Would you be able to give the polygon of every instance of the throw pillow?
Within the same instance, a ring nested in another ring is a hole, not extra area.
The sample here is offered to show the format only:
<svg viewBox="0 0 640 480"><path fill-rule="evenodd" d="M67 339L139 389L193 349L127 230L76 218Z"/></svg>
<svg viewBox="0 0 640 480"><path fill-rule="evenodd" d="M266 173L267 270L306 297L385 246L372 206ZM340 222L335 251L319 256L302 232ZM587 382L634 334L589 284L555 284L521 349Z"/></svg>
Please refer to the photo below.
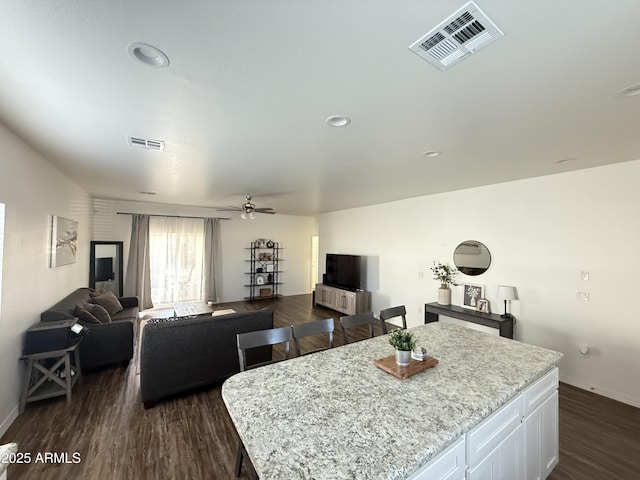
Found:
<svg viewBox="0 0 640 480"><path fill-rule="evenodd" d="M111 323L111 318L109 314L105 308L97 304L88 303L84 304L80 304L76 305L75 313L78 318L86 322L91 323Z"/></svg>
<svg viewBox="0 0 640 480"><path fill-rule="evenodd" d="M82 321L88 323L100 323L100 321L90 312L85 308L84 308L83 304L77 304L75 308L75 315Z"/></svg>
<svg viewBox="0 0 640 480"><path fill-rule="evenodd" d="M104 289L96 289L98 290L93 290L89 292L90 297L94 297L104 295L108 295L108 294L116 296L110 290Z"/></svg>
<svg viewBox="0 0 640 480"><path fill-rule="evenodd" d="M124 309L117 297L111 293L97 296L91 297L91 303L93 303L102 306L107 311L109 315L113 315L123 310Z"/></svg>

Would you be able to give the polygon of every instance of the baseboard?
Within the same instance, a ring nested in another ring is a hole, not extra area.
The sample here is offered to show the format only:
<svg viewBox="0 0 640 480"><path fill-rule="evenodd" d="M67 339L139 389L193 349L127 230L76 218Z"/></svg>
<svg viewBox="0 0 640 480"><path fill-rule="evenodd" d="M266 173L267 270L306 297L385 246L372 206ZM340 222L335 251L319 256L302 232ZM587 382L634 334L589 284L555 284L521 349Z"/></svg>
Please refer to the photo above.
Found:
<svg viewBox="0 0 640 480"><path fill-rule="evenodd" d="M19 407L17 404L7 417L0 425L0 437L2 437L7 431L12 424L18 416L19 414Z"/></svg>
<svg viewBox="0 0 640 480"><path fill-rule="evenodd" d="M603 387L595 386L573 378L562 375L561 374L559 380L562 382L584 390L592 392L612 399L635 407L640 408L640 399L625 395L618 392L607 389Z"/></svg>

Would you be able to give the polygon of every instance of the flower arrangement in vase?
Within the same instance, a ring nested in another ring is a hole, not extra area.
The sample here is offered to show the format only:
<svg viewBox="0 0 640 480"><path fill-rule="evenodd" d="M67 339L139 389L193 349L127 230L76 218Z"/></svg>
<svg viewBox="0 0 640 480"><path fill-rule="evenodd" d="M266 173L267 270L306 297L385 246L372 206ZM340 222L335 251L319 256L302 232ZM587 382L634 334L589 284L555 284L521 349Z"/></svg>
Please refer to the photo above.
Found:
<svg viewBox="0 0 640 480"><path fill-rule="evenodd" d="M410 364L411 352L416 346L416 342L413 333L406 329L400 329L393 330L389 335L389 344L396 349L396 363L401 366L406 366Z"/></svg>
<svg viewBox="0 0 640 480"><path fill-rule="evenodd" d="M438 303L444 305L451 305L451 290L449 285L457 285L454 280L455 276L458 272L456 268L439 262L435 262L431 269L434 275L434 279L440 281L441 285L438 291Z"/></svg>

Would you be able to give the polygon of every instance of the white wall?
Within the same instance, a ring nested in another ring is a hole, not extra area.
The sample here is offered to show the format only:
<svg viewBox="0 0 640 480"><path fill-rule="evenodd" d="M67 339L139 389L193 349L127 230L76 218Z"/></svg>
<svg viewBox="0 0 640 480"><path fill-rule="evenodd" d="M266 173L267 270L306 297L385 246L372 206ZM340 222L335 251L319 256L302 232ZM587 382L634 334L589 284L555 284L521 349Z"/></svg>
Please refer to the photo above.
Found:
<svg viewBox="0 0 640 480"><path fill-rule="evenodd" d="M77 287L86 286L88 281L89 249L92 222L90 196L0 124L0 203L5 203L4 257L2 291L2 308L0 314L0 436L6 430L17 415L19 398L24 366L19 359L22 351L24 332L32 325L38 322L41 312L54 304ZM52 214L79 221L79 240L76 263L55 268L49 268L49 253L51 221Z"/></svg>
<svg viewBox="0 0 640 480"><path fill-rule="evenodd" d="M278 242L283 249L280 279L279 293L285 295L305 294L311 292L310 277L311 237L317 233L317 222L314 217L294 216L278 214L272 215L257 214L255 220L243 220L233 212L219 212L214 209L171 205L157 205L139 202L129 202L95 199L95 219L94 240L119 240L124 242L124 265L125 275L129 248L131 219L130 215L117 215L117 212L213 217L229 217L230 220L222 221L220 226L222 262L221 269L222 286L220 293L222 302L243 300L249 293L249 289L244 287L248 280L248 248L251 242L259 238L271 239Z"/></svg>
<svg viewBox="0 0 640 480"><path fill-rule="evenodd" d="M327 252L366 255L368 264L367 289L371 291L373 311L399 304L407 305L409 324L414 326L423 322L423 304L437 300L438 282L432 279L430 268L434 260L453 263L452 254L458 243L471 239L483 242L492 253L492 264L486 273L478 277L458 276L459 281L484 284L493 311L501 311L503 307L495 298L497 284L515 285L521 299L512 303L512 312L517 317L516 338L524 342L543 346L565 353L559 369L563 381L640 407L640 319L637 312L637 271L640 267L640 189L636 186L640 173L640 160L579 171L412 199L368 207L324 214L319 217L321 275L324 271L324 257ZM452 304L462 304L461 287L453 287ZM590 301L577 301L576 291L590 291ZM590 345L592 354L585 358L579 352L580 345ZM581 280L582 269L591 272L589 281Z"/></svg>

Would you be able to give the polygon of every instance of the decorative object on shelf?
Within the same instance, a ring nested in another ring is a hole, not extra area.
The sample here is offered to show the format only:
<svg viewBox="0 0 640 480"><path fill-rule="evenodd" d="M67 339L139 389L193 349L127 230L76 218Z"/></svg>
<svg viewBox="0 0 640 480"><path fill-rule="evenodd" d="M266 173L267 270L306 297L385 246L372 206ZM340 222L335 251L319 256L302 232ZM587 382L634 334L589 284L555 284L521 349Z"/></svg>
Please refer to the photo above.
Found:
<svg viewBox="0 0 640 480"><path fill-rule="evenodd" d="M274 265L272 264L267 264L266 267L266 272L274 272Z"/></svg>
<svg viewBox="0 0 640 480"><path fill-rule="evenodd" d="M468 240L459 244L456 248L453 255L454 263L460 273L471 276L475 276L483 274L489 267L491 263L491 255L488 248L480 242L473 240Z"/></svg>
<svg viewBox="0 0 640 480"><path fill-rule="evenodd" d="M274 243L271 239L266 242L266 248L272 248L274 247Z"/></svg>
<svg viewBox="0 0 640 480"><path fill-rule="evenodd" d="M484 298L484 293L485 289L484 285L472 284L463 284L463 307L472 309L476 310L478 299Z"/></svg>
<svg viewBox="0 0 640 480"><path fill-rule="evenodd" d="M484 298L479 298L477 302L476 309L476 311L483 313L490 313L490 305L488 300Z"/></svg>
<svg viewBox="0 0 640 480"><path fill-rule="evenodd" d="M434 261L434 265L431 269L434 275L434 279L441 282L441 286L438 290L438 303L444 305L451 305L451 290L449 285L456 285L454 278L458 271L454 267Z"/></svg>
<svg viewBox="0 0 640 480"><path fill-rule="evenodd" d="M267 276L267 283L272 283L273 281L273 274L269 273Z"/></svg>
<svg viewBox="0 0 640 480"><path fill-rule="evenodd" d="M396 363L401 366L405 366L409 365L411 357L411 351L415 349L416 343L413 333L406 329L399 328L389 334L389 344L395 348Z"/></svg>
<svg viewBox="0 0 640 480"><path fill-rule="evenodd" d="M261 261L271 261L272 259L272 254L268 252L260 252L258 256L258 260Z"/></svg>
<svg viewBox="0 0 640 480"><path fill-rule="evenodd" d="M263 267L259 267L257 268L256 269L256 273L263 273Z"/></svg>
<svg viewBox="0 0 640 480"><path fill-rule="evenodd" d="M77 247L78 241L78 222L57 216L52 216L52 222L51 245L51 268L69 264L76 262Z"/></svg>
<svg viewBox="0 0 640 480"><path fill-rule="evenodd" d="M256 275L255 280L256 285L263 285L267 282L265 282L265 277L262 275Z"/></svg>
<svg viewBox="0 0 640 480"><path fill-rule="evenodd" d="M270 207L256 208L255 204L251 203L252 197L251 195L245 195L245 203L238 207L231 206L228 208L218 208L217 211L227 211L242 212L240 216L244 220L248 219L253 220L255 217L255 213L275 214L276 212Z"/></svg>
<svg viewBox="0 0 640 480"><path fill-rule="evenodd" d="M507 311L507 302L514 300L518 300L517 291L515 286L509 286L499 285L497 289L497 298L504 301L504 314L501 315L502 318L513 318L513 315Z"/></svg>
<svg viewBox="0 0 640 480"><path fill-rule="evenodd" d="M255 242L255 247L258 248L264 248L265 246L265 239L257 239Z"/></svg>
<svg viewBox="0 0 640 480"><path fill-rule="evenodd" d="M260 297L271 297L272 295L272 289L270 288L261 288L259 291Z"/></svg>

